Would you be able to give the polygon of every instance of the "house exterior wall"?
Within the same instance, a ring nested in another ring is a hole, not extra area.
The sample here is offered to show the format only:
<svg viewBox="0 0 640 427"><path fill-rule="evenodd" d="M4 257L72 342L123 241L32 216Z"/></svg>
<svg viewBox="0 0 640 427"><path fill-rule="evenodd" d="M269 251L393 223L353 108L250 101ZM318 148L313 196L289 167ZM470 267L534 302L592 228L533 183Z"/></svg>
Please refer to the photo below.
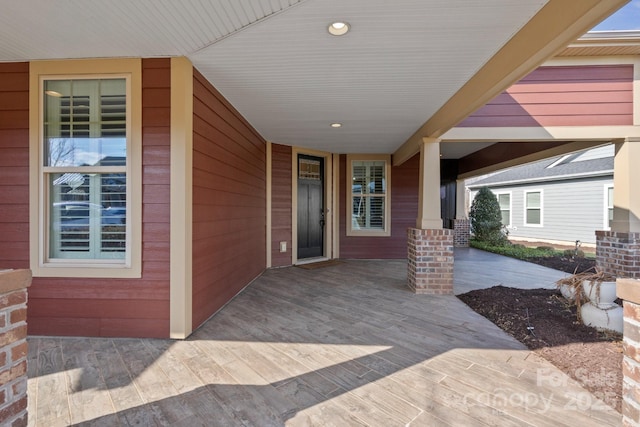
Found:
<svg viewBox="0 0 640 427"><path fill-rule="evenodd" d="M0 195L0 264L0 268L29 269L29 63L1 63L0 68Z"/></svg>
<svg viewBox="0 0 640 427"><path fill-rule="evenodd" d="M142 117L143 186L142 201L143 207L142 230L143 249L141 279L57 278L35 277L29 292L28 317L28 332L34 335L122 336L168 337L169 322L169 156L170 68L168 59L144 59L142 63L142 102L143 106ZM20 109L11 113L12 119L0 138L0 147L14 151L17 156L14 170L10 172L12 177L4 183L18 186L23 192L10 205L8 211L18 213L7 215L5 206L0 206L0 236L16 240L1 245L7 253L0 252L0 266L11 268L29 268L28 237L28 113L22 103L11 102ZM20 66L22 74L12 92L28 93L28 65ZM0 64L0 70L13 69L17 64ZM0 94L4 101L17 95ZM3 196L0 204L7 205L7 199ZM13 190L1 194L12 194Z"/></svg>
<svg viewBox="0 0 640 427"><path fill-rule="evenodd" d="M194 69L193 166L193 325L194 329L212 315L266 268L266 142L198 71Z"/></svg>
<svg viewBox="0 0 640 427"><path fill-rule="evenodd" d="M605 207L607 195L606 187L613 184L613 178L609 176L591 178L526 184L507 186L488 186L495 193L511 193L511 224L509 228L509 238L535 239L573 243L578 239L583 243L595 244L596 240L595 231L604 229L605 219ZM542 190L542 226L525 226L525 192ZM474 190L469 193L471 202L478 191Z"/></svg>
<svg viewBox="0 0 640 427"><path fill-rule="evenodd" d="M339 185L340 223L339 227L340 257L347 259L407 259L407 229L415 226L418 213L419 156L418 154L399 166L391 167L391 235L387 237L372 237L346 236L346 222L350 215L348 211L350 204L346 199L346 190L347 168L346 155L341 155L339 164L340 178Z"/></svg>
<svg viewBox="0 0 640 427"><path fill-rule="evenodd" d="M272 267L277 267L292 265L292 172L291 168L292 162L292 147L272 143L272 204L271 208L272 216L271 252L272 256ZM287 243L287 252L280 253L280 242L283 241Z"/></svg>
<svg viewBox="0 0 640 427"><path fill-rule="evenodd" d="M518 127L541 126L586 126L633 125L633 65L582 65L580 66L552 66L540 67L498 96L458 125L458 127Z"/></svg>

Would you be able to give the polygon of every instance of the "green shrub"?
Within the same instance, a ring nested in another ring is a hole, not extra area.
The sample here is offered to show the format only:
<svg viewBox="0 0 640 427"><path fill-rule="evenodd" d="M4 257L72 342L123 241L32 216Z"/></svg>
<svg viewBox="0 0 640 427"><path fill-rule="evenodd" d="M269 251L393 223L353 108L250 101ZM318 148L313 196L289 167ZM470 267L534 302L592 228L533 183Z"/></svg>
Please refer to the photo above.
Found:
<svg viewBox="0 0 640 427"><path fill-rule="evenodd" d="M584 258L586 256L585 255L584 251L580 250L571 249L567 249L563 251L563 256L571 258L572 257L580 258Z"/></svg>
<svg viewBox="0 0 640 427"><path fill-rule="evenodd" d="M473 200L470 210L470 220L471 232L476 240L486 242L496 246L506 245L508 241L502 230L501 214L498 200L488 187L482 187Z"/></svg>
<svg viewBox="0 0 640 427"><path fill-rule="evenodd" d="M526 260L532 258L541 258L553 256L560 252L553 250L550 251L546 249L542 250L538 248L530 248L520 244L508 245L492 245L486 242L480 241L476 239L472 239L470 242L470 246L476 248L522 260Z"/></svg>
<svg viewBox="0 0 640 427"><path fill-rule="evenodd" d="M538 246L536 249L544 251L548 251L553 252L554 250L554 248L550 246Z"/></svg>

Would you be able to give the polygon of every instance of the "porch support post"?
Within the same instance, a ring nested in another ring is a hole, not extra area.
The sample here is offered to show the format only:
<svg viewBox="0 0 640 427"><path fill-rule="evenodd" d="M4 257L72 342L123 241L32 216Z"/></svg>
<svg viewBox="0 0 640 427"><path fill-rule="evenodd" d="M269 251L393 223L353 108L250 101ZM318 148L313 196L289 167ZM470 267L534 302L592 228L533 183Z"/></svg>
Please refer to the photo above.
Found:
<svg viewBox="0 0 640 427"><path fill-rule="evenodd" d="M470 231L470 223L467 216L466 205L467 196L466 192L465 179L458 179L456 189L456 215L454 221L454 247L469 247Z"/></svg>
<svg viewBox="0 0 640 427"><path fill-rule="evenodd" d="M423 294L453 294L453 230L443 229L440 206L440 160L439 139L423 138L420 148L419 199L418 217L416 221L416 228L408 228L408 287L416 293Z"/></svg>
<svg viewBox="0 0 640 427"><path fill-rule="evenodd" d="M596 264L598 268L615 276L640 279L640 193L636 187L640 181L640 169L638 165L640 161L640 138L628 138L615 144L614 173L614 191L613 200L614 204L613 221L610 231L596 231Z"/></svg>

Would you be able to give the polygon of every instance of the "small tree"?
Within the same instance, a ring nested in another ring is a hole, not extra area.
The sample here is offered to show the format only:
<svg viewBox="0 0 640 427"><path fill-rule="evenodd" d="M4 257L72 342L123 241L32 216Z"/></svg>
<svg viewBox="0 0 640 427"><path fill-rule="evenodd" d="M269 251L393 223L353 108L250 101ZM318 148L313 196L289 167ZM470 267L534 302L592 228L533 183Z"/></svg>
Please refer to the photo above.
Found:
<svg viewBox="0 0 640 427"><path fill-rule="evenodd" d="M476 240L483 241L495 245L503 245L507 243L507 238L502 232L501 212L498 200L488 187L482 187L473 200L470 210L470 222L471 230Z"/></svg>

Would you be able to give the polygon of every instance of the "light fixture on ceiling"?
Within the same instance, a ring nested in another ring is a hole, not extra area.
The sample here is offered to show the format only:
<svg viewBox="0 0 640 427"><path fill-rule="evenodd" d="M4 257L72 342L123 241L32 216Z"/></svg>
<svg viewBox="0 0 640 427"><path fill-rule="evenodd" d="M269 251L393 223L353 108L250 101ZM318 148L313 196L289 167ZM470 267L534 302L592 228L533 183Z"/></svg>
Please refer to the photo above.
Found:
<svg viewBox="0 0 640 427"><path fill-rule="evenodd" d="M346 34L350 29L350 25L345 22L338 21L331 23L328 27L328 32L332 35L337 36L341 36Z"/></svg>
<svg viewBox="0 0 640 427"><path fill-rule="evenodd" d="M46 95L54 97L62 97L63 95L59 92L52 90L46 90L45 93Z"/></svg>
<svg viewBox="0 0 640 427"><path fill-rule="evenodd" d="M334 122L336 123L332 123L329 125L333 128L338 128L342 127L342 123Z"/></svg>

